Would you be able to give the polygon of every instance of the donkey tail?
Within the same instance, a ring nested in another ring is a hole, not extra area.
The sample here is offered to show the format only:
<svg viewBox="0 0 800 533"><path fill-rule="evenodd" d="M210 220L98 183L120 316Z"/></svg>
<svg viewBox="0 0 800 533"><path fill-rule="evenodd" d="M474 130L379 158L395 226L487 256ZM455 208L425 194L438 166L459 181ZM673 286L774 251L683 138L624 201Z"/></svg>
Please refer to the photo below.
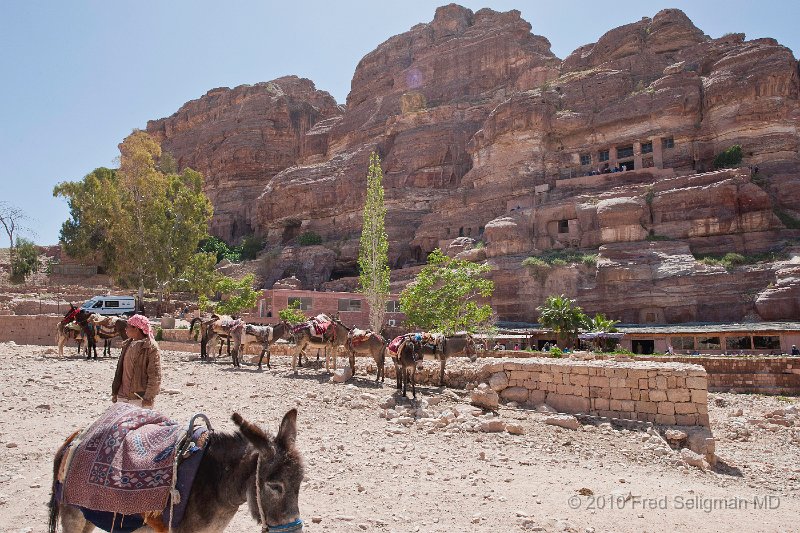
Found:
<svg viewBox="0 0 800 533"><path fill-rule="evenodd" d="M57 485L62 462L70 445L80 432L76 431L70 436L69 436L56 453L53 464L53 478L51 488L51 497L48 503L49 511L48 533L56 533L60 507L60 503L57 499Z"/></svg>
<svg viewBox="0 0 800 533"><path fill-rule="evenodd" d="M200 317L194 317L190 323L189 333L191 335L194 328L195 322L201 322L202 324Z"/></svg>

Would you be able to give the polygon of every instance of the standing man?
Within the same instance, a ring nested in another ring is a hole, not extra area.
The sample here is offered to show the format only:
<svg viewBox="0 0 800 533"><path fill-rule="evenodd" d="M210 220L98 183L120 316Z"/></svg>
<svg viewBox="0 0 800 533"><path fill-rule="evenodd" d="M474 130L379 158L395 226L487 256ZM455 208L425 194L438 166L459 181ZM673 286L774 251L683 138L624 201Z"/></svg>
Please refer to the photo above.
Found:
<svg viewBox="0 0 800 533"><path fill-rule="evenodd" d="M112 402L123 402L150 409L154 408L154 400L160 389L161 377L160 348L152 336L152 328L148 320L145 316L137 314L129 318L126 328L126 334L129 338L123 344L122 351L117 364L115 375L112 385Z"/></svg>

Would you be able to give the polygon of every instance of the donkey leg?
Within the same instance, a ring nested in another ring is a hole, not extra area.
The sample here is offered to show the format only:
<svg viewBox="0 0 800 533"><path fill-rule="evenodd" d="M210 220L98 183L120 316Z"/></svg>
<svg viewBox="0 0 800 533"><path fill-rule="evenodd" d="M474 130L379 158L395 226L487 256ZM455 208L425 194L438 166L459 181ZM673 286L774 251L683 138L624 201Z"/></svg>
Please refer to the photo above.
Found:
<svg viewBox="0 0 800 533"><path fill-rule="evenodd" d="M439 385L441 388L444 384L445 370L446 359L442 358L440 362L440 376Z"/></svg>
<svg viewBox="0 0 800 533"><path fill-rule="evenodd" d="M82 512L77 508L69 505L59 504L60 508L59 512L61 520L61 530L65 533L91 533L95 528L93 524L85 519Z"/></svg>
<svg viewBox="0 0 800 533"><path fill-rule="evenodd" d="M259 359L258 365L258 369L261 370L262 368L262 361L264 357L266 351L266 347L263 347Z"/></svg>

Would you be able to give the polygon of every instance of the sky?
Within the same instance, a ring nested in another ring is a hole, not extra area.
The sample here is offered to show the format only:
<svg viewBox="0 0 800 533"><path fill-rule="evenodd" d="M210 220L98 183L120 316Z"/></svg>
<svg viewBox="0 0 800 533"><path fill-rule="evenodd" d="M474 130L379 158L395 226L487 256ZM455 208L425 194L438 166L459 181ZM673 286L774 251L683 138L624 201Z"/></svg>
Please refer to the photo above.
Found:
<svg viewBox="0 0 800 533"><path fill-rule="evenodd" d="M62 181L77 181L96 167L115 166L119 142L135 128L144 128L148 120L172 115L183 103L201 96L213 88L250 84L292 74L313 80L318 88L329 92L344 104L358 60L390 37L432 20L436 7L445 3L426 0L297 0L290 2L240 0L229 2L198 0L109 0L83 1L0 0L0 199L22 209L29 218L25 235L39 244L57 244L60 225L69 217L66 200L52 197L53 186ZM771 37L800 54L800 1L757 2L736 0L614 1L600 3L595 1L463 0L459 3L475 11L487 6L498 11L519 10L532 27L532 32L549 38L554 53L562 59L579 46L597 41L604 32L669 7L682 9L700 29L713 38L730 32L745 33L747 38Z"/></svg>

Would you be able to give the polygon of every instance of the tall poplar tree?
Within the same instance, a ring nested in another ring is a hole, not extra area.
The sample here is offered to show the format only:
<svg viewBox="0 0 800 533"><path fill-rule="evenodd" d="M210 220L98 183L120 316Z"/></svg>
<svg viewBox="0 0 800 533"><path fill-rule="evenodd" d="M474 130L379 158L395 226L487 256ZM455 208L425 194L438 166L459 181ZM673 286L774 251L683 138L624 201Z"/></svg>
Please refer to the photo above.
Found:
<svg viewBox="0 0 800 533"><path fill-rule="evenodd" d="M363 222L358 261L360 272L359 284L360 290L365 296L369 306L369 316L370 326L373 331L380 331L383 325L389 291L390 271L388 264L388 238L385 228L385 221L386 209L384 201L384 190L382 182L382 172L380 158L377 153L371 152L367 179L366 199L363 214Z"/></svg>

